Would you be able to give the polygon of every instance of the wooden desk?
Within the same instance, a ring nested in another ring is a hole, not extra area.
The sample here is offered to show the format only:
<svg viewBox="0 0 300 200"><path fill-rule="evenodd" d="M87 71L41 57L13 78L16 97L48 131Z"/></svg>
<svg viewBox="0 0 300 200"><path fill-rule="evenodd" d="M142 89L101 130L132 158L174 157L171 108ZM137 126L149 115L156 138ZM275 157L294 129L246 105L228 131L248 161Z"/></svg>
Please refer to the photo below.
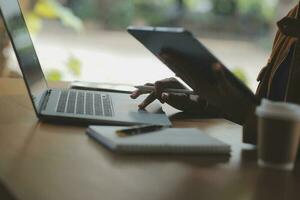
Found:
<svg viewBox="0 0 300 200"><path fill-rule="evenodd" d="M193 126L201 128L205 132L231 144L233 151L230 158L225 157L152 155L136 156L114 154L86 136L84 127L66 126L40 123L35 116L22 80L12 79L0 79L0 179L17 199L26 200L81 200L85 199L126 200L163 200L202 199L215 200L286 199L300 199L299 185L300 179L299 162L292 174L260 169L256 166L256 152L254 147L241 143L241 127L223 120L174 120L174 126L179 127ZM0 199L5 199L5 194L1 195L2 190L0 185Z"/></svg>

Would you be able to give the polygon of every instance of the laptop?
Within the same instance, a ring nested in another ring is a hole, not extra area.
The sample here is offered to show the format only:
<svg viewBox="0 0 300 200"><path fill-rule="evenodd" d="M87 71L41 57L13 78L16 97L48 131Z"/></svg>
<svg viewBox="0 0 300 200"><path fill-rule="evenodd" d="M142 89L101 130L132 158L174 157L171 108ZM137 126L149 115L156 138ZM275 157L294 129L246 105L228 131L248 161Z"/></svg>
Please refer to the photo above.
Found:
<svg viewBox="0 0 300 200"><path fill-rule="evenodd" d="M49 88L41 67L20 7L18 0L0 0L0 5L1 15L15 52L29 94L36 114L39 119L47 121L64 123L69 122L73 123L96 124L128 125L147 124L156 124L170 126L171 124L167 116L163 113L159 104L153 107L151 111L142 110L138 110L138 105L140 102L130 99L129 94L96 91L69 89L59 89Z"/></svg>

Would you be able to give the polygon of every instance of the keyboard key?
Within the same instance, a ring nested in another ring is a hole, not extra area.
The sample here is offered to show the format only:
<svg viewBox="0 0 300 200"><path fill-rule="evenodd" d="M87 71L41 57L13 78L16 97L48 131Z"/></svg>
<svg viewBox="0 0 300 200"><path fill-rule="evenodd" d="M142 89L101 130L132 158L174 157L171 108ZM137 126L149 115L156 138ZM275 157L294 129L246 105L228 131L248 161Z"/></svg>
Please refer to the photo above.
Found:
<svg viewBox="0 0 300 200"><path fill-rule="evenodd" d="M58 104L57 108L57 112L62 113L86 115L94 115L101 116L112 117L114 113L111 98L108 94L104 95L100 93L93 93L89 92L72 90L68 91L69 90L63 90L60 95Z"/></svg>
<svg viewBox="0 0 300 200"><path fill-rule="evenodd" d="M76 109L76 114L80 114L83 115L84 113L84 107L85 97L85 93L83 92L78 92L77 96Z"/></svg>
<svg viewBox="0 0 300 200"><path fill-rule="evenodd" d="M105 95L104 97L103 95L103 104L104 112L104 116L110 116L111 118L112 114L111 100L109 95Z"/></svg>
<svg viewBox="0 0 300 200"><path fill-rule="evenodd" d="M86 96L86 104L85 102L86 114L89 115L93 115L93 94L91 93L87 93Z"/></svg>
<svg viewBox="0 0 300 200"><path fill-rule="evenodd" d="M60 97L58 102L57 111L57 112L64 113L65 111L66 106L67 102L68 92L67 90L62 90L64 91L61 91Z"/></svg>
<svg viewBox="0 0 300 200"><path fill-rule="evenodd" d="M102 99L101 94L95 94L94 99L95 105L94 103L95 109L95 115L102 116L103 116L103 110Z"/></svg>
<svg viewBox="0 0 300 200"><path fill-rule="evenodd" d="M76 94L76 92L74 91L70 91L69 94L67 108L67 113L74 113L75 111Z"/></svg>

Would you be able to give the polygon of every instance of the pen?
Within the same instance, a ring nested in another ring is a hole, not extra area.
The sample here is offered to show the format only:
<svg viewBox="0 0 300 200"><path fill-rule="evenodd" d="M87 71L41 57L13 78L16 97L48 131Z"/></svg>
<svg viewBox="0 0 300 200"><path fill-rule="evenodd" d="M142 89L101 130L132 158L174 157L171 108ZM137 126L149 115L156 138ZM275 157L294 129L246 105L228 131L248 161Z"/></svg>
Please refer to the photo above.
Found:
<svg viewBox="0 0 300 200"><path fill-rule="evenodd" d="M130 128L126 129L117 130L116 133L118 136L123 137L147 133L152 132L163 129L165 127L161 125L144 125L142 126L134 126Z"/></svg>
<svg viewBox="0 0 300 200"><path fill-rule="evenodd" d="M194 94L194 92L190 90L184 89L167 89L163 90L163 92L174 93L179 93L190 94ZM155 86L133 86L136 88L144 92L148 92L149 93L153 92L155 88L153 87Z"/></svg>

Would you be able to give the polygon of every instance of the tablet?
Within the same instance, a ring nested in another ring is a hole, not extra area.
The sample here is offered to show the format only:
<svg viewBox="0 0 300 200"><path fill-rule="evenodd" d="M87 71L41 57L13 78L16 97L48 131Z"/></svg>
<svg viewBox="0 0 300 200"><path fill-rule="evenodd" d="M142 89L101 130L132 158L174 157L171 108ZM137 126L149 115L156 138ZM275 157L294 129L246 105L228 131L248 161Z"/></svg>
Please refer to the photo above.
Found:
<svg viewBox="0 0 300 200"><path fill-rule="evenodd" d="M220 63L224 66L203 44L194 37L192 33L187 30L183 28L155 27L128 27L128 32L141 43L158 58L164 63L177 75L192 88L193 87L189 81L184 79L184 77L180 77L180 71L184 70L189 70L192 73L198 74L201 73L205 73L205 76L209 82L215 82L212 66L215 63ZM235 87L251 100L255 103L258 103L258 99L249 88L232 73L227 69L229 68L223 67L226 78L231 82L231 84ZM183 66L175 65L174 62L167 63L161 59L159 55L162 51L167 49L183 55L185 59L189 59L188 63L189 62L198 63L191 66L187 69L187 66Z"/></svg>

